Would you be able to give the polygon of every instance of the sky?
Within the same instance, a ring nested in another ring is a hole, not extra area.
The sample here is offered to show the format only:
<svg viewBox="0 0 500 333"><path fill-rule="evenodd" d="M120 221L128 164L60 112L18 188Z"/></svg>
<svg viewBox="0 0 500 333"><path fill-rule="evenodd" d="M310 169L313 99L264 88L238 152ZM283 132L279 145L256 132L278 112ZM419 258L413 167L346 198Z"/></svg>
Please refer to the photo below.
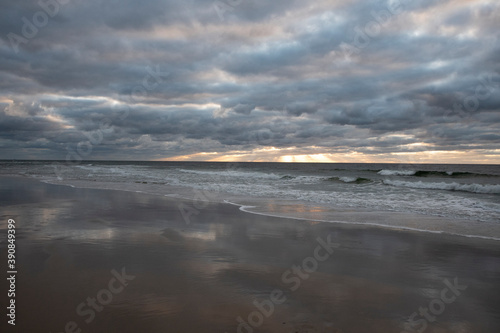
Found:
<svg viewBox="0 0 500 333"><path fill-rule="evenodd" d="M500 163L500 2L465 0L312 1L280 0L143 0L0 0L0 159L225 161L443 163Z"/></svg>

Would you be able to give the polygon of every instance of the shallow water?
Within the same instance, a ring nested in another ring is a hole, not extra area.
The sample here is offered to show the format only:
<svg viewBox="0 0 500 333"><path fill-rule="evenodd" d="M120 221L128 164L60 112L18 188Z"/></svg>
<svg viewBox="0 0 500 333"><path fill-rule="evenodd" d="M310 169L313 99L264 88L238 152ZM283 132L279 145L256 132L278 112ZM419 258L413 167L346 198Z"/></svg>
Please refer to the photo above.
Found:
<svg viewBox="0 0 500 333"><path fill-rule="evenodd" d="M441 232L500 240L500 165L420 165L382 164L298 164L276 163L221 163L199 162L118 162L96 161L72 164L49 161L0 161L0 174L22 175L52 183L88 188L114 189L163 195L203 202L229 202L249 207L245 210L262 214L338 222L362 223L433 232Z"/></svg>

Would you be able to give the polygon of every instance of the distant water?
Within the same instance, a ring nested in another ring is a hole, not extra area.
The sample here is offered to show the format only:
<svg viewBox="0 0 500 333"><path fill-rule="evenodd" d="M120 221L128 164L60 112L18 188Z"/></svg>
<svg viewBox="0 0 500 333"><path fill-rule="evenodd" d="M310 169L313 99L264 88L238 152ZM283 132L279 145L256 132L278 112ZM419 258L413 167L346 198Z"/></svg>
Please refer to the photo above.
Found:
<svg viewBox="0 0 500 333"><path fill-rule="evenodd" d="M148 186L166 195L174 194L172 188L190 188L219 193L221 199L231 202L233 197L254 199L267 198L312 204L331 208L356 209L410 213L479 222L500 223L500 165L382 164L333 164L241 163L183 162L135 162L89 161L70 166L64 162L42 161L0 161L0 174L19 174L50 182L70 184L75 181L97 188L105 182L108 189L112 184L125 185L128 190L148 191Z"/></svg>

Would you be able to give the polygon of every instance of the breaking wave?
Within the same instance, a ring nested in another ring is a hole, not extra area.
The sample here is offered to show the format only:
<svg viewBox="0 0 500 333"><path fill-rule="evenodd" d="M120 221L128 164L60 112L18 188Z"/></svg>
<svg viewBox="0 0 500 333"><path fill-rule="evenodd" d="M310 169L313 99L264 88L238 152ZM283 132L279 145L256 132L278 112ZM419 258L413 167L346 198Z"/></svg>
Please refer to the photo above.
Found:
<svg viewBox="0 0 500 333"><path fill-rule="evenodd" d="M404 176L427 177L433 177L431 176L440 177L450 177L454 178L465 177L498 177L498 175L483 174L477 173L466 172L448 171L438 171L416 170L398 170L384 169L377 172L379 175L386 176Z"/></svg>
<svg viewBox="0 0 500 333"><path fill-rule="evenodd" d="M383 183L387 185L412 188L417 189L447 190L450 191L459 191L475 193L490 194L500 194L500 185L493 185L471 184L462 184L454 182L453 183L439 182L421 182L423 181L414 182L394 180L384 180Z"/></svg>
<svg viewBox="0 0 500 333"><path fill-rule="evenodd" d="M359 184L371 182L371 180L366 178L358 177L332 177L327 179L327 180L332 181L338 181L346 183L352 183Z"/></svg>
<svg viewBox="0 0 500 333"><path fill-rule="evenodd" d="M384 169L384 170L377 171L379 175L388 176L411 176L415 175L417 171L411 170L388 170Z"/></svg>

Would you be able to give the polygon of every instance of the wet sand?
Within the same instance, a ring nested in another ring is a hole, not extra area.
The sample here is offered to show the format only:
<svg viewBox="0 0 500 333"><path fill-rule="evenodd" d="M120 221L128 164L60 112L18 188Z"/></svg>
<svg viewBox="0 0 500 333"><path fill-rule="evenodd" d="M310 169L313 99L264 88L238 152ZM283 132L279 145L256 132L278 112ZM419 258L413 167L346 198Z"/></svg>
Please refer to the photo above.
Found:
<svg viewBox="0 0 500 333"><path fill-rule="evenodd" d="M1 284L2 332L232 332L417 332L500 332L500 242L447 235L385 229L369 226L313 222L271 217L243 212L234 205L183 201L165 197L132 192L75 188L46 184L20 177L1 177L0 182L0 269L7 272L7 219L16 220L17 239L16 326L8 325L6 315L8 285L4 278Z"/></svg>

